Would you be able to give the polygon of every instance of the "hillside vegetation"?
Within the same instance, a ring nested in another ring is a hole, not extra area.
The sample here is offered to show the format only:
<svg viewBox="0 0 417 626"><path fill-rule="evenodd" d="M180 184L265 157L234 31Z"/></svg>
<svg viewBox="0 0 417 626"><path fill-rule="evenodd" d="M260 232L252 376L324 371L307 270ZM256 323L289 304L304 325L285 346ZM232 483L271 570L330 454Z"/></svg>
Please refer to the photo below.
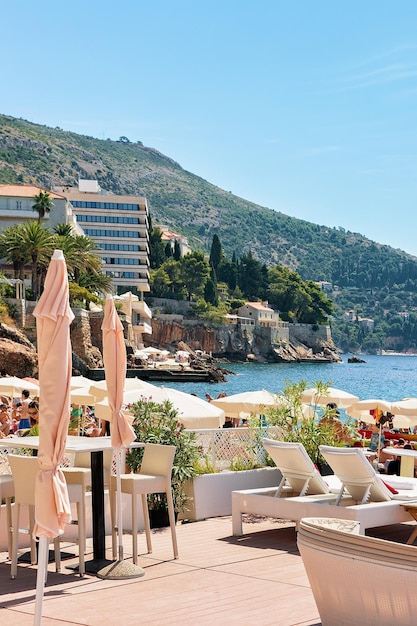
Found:
<svg viewBox="0 0 417 626"><path fill-rule="evenodd" d="M121 137L119 141L101 140L0 115L0 183L35 183L48 189L55 185L76 185L79 177L97 179L103 189L120 194L144 195L148 199L154 224L165 224L187 236L193 248L208 254L214 234L219 234L226 254L230 259L235 251L238 258L249 252L269 267L280 264L298 272L304 280L325 281L338 285L339 290L333 294L336 310L335 332L337 341L346 349L360 350L364 343L367 350L391 347L402 349L417 348L417 326L414 310L417 306L417 259L402 251L378 244L356 233L318 225L291 217L247 201L221 189L184 169L175 161L155 150ZM342 321L342 312L351 308L363 316L376 319L376 331L369 332L351 324L346 331ZM400 311L410 312L408 319L397 315Z"/></svg>

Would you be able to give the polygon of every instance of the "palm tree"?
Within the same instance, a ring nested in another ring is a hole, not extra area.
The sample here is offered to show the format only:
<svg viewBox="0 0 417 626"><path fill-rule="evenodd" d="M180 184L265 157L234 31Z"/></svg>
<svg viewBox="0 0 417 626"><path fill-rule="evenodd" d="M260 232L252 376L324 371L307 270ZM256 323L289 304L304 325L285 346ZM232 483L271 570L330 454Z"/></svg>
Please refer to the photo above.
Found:
<svg viewBox="0 0 417 626"><path fill-rule="evenodd" d="M51 199L50 194L46 191L41 190L38 194L33 197L34 203L32 207L33 210L38 212L38 223L44 218L45 214L49 213L54 205Z"/></svg>
<svg viewBox="0 0 417 626"><path fill-rule="evenodd" d="M65 237L69 237L74 236L74 229L72 225L71 224L59 223L61 224L56 224L53 229L54 233L55 233L59 236Z"/></svg>
<svg viewBox="0 0 417 626"><path fill-rule="evenodd" d="M42 227L40 222L28 221L21 224L20 237L22 249L26 251L31 260L32 268L32 299L36 300L39 294L39 272L41 267L46 269L53 252L55 241L55 236L48 230Z"/></svg>
<svg viewBox="0 0 417 626"><path fill-rule="evenodd" d="M98 275L102 272L103 263L101 258L98 253L99 248L95 242L90 237L83 235L74 237L74 258L72 264L75 282L80 283L80 276L83 271Z"/></svg>
<svg viewBox="0 0 417 626"><path fill-rule="evenodd" d="M24 268L31 260L26 249L22 245L22 224L7 227L0 235L0 258L5 258L7 262L13 265L15 279L24 280Z"/></svg>
<svg viewBox="0 0 417 626"><path fill-rule="evenodd" d="M112 292L113 283L112 278L102 273L96 273L89 270L80 273L79 281L79 285L87 289L93 293L99 293L104 294Z"/></svg>

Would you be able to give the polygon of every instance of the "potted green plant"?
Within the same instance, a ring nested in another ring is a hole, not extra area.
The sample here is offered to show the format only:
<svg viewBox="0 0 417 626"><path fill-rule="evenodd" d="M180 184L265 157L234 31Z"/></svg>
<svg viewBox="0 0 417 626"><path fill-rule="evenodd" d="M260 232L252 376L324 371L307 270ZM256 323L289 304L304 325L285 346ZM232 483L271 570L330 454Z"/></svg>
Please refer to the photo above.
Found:
<svg viewBox="0 0 417 626"><path fill-rule="evenodd" d="M335 419L335 412L333 408L313 406L313 415L309 416L305 414L305 408L301 400L301 396L306 387L306 381L287 384L282 394L283 403L279 406L266 411L266 419L269 424L279 427L281 440L302 443L311 459L318 467L322 474L329 473L329 468L320 454L319 445L345 446L350 437L354 435L353 421L347 420L342 426L339 419ZM329 383L316 382L315 386L320 389L320 394L325 396Z"/></svg>
<svg viewBox="0 0 417 626"><path fill-rule="evenodd" d="M133 425L137 441L167 445L174 445L176 449L172 474L172 486L174 505L176 512L183 512L189 500L184 488L185 482L195 476L197 463L200 456L200 450L194 433L185 430L177 411L169 401L157 403L143 399L128 407L129 412L134 416ZM152 494L148 496L148 501L151 523L154 527L159 524L152 518L160 517L162 512L167 521L167 506L164 494ZM143 455L143 448L137 448L127 453L126 458L127 465L132 472L136 472L140 467Z"/></svg>

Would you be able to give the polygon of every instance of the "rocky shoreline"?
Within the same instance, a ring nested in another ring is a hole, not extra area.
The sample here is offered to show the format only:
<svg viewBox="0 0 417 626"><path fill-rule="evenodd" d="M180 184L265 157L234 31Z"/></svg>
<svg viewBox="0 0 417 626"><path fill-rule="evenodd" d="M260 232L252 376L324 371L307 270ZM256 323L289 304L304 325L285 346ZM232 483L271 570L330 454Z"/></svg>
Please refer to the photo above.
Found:
<svg viewBox="0 0 417 626"><path fill-rule="evenodd" d="M156 316L153 320L153 333L148 344L174 353L178 350L187 350L191 355L191 365L185 369L179 366L152 370L138 366L129 368L129 375L151 380L195 380L199 378L211 382L223 381L227 371L215 365L229 362L276 363L321 363L338 362L342 360L332 340L329 327L310 327L306 325L288 324L283 331L262 327L245 327L225 325L210 326L206 322L195 320L163 320ZM34 328L20 329L0 323L0 375L12 375L20 377L37 377L36 333ZM89 376L90 371L96 376L105 376L98 371L102 367L101 344L101 323L97 316L89 321L88 314L81 321L76 318L71 326L71 339L73 351L73 373ZM196 351L210 355L210 359L202 360L198 357Z"/></svg>

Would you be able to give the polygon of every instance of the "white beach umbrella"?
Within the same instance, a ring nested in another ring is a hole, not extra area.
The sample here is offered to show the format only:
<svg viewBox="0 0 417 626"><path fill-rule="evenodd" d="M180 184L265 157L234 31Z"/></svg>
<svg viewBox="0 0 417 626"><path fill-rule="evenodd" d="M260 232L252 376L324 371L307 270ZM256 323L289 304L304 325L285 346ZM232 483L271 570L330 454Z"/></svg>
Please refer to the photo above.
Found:
<svg viewBox="0 0 417 626"><path fill-rule="evenodd" d="M262 413L264 409L268 408L281 406L283 401L282 396L277 395L263 389L263 390L244 392L211 400L210 404L223 409L228 416L238 416L242 414Z"/></svg>
<svg viewBox="0 0 417 626"><path fill-rule="evenodd" d="M302 393L301 398L302 402L305 403L320 406L324 406L331 402L336 403L338 408L345 408L359 401L358 397L343 390L332 387L328 387L323 395L317 388L311 388L307 389Z"/></svg>
<svg viewBox="0 0 417 626"><path fill-rule="evenodd" d="M346 413L350 416L363 421L367 421L368 416L369 418L369 424L376 420L368 412L378 410L384 413L388 412L393 413L392 406L390 402L384 400L378 399L367 399L365 400L358 401L349 406L346 407Z"/></svg>
<svg viewBox="0 0 417 626"><path fill-rule="evenodd" d="M151 346L144 348L142 351L149 355L154 355L163 353L161 352L163 351L159 349Z"/></svg>
<svg viewBox="0 0 417 626"><path fill-rule="evenodd" d="M81 375L79 376L71 376L70 383L70 387L71 389L82 388L86 388L90 387L90 385L94 384L94 381Z"/></svg>
<svg viewBox="0 0 417 626"><path fill-rule="evenodd" d="M124 391L147 390L151 390L155 388L155 386L140 379L136 378L126 378L124 384ZM96 396L96 400L99 401L104 400L107 396L107 384L106 379L98 382L94 382L90 387L90 393Z"/></svg>
<svg viewBox="0 0 417 626"><path fill-rule="evenodd" d="M82 406L84 405L93 406L96 401L96 396L91 393L89 387L85 388L78 388L70 390L70 400L71 404L74 404Z"/></svg>
<svg viewBox="0 0 417 626"><path fill-rule="evenodd" d="M39 395L39 386L31 382L14 376L0 378L0 395L5 395L10 397L15 398L19 396L24 389L28 390L31 396Z"/></svg>
<svg viewBox="0 0 417 626"><path fill-rule="evenodd" d="M142 399L158 403L169 401L178 412L178 418L184 425L186 429L219 428L224 424L225 418L225 414L223 410L199 398L172 388L150 386L154 389L146 389L130 391L125 391L123 395L123 402L124 406L134 403ZM96 403L95 414L100 419L109 419L110 410L107 399Z"/></svg>
<svg viewBox="0 0 417 626"><path fill-rule="evenodd" d="M417 425L417 398L406 398L404 400L392 403L392 408L391 412L396 416L399 415L403 415L407 417L412 425Z"/></svg>

